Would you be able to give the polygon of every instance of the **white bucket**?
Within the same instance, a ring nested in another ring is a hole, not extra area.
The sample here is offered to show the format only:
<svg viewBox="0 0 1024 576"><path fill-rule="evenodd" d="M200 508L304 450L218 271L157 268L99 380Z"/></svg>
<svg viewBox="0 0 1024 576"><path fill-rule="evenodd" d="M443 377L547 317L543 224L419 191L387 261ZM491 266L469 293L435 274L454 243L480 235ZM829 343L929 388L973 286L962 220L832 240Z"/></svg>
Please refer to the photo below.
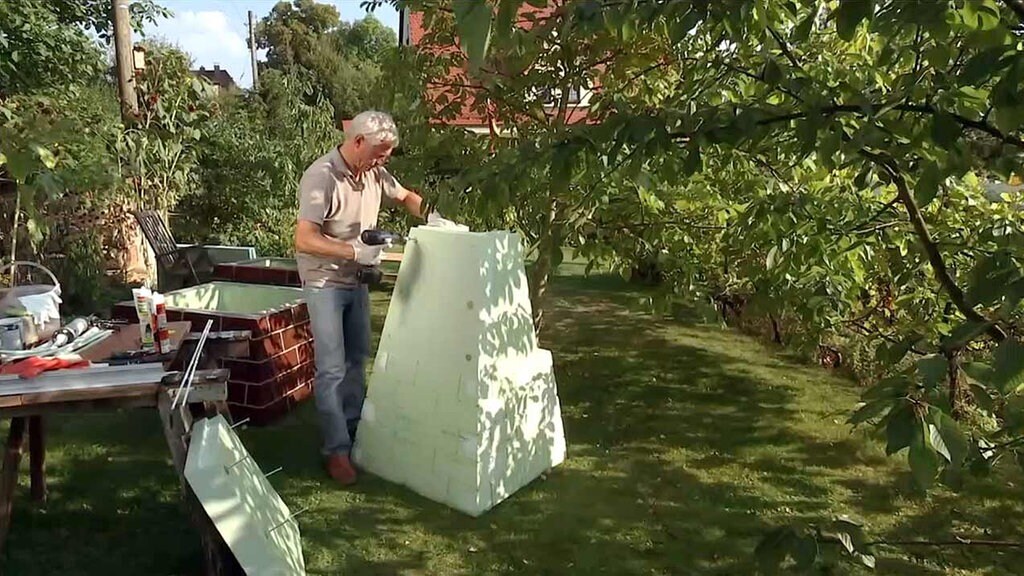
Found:
<svg viewBox="0 0 1024 576"><path fill-rule="evenodd" d="M0 349L5 350L22 350L25 346L23 335L23 319L19 317L8 317L6 318L0 318Z"/></svg>

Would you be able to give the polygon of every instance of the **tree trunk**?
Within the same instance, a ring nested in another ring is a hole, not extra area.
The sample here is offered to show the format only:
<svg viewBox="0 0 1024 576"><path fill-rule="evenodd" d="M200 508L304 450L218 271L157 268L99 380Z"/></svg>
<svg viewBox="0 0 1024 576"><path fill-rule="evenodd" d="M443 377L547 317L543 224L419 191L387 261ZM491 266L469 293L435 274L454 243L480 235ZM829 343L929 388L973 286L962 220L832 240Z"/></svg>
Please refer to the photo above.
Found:
<svg viewBox="0 0 1024 576"><path fill-rule="evenodd" d="M773 343L781 345L783 344L782 332L778 321L773 313L768 314L770 320L772 331L772 339Z"/></svg>
<svg viewBox="0 0 1024 576"><path fill-rule="evenodd" d="M961 421L965 415L966 409L971 404L971 396L968 388L960 377L960 366L959 351L946 351L950 403L952 416L956 421Z"/></svg>
<svg viewBox="0 0 1024 576"><path fill-rule="evenodd" d="M529 284L534 328L539 335L543 329L543 303L550 276L554 268L553 263L554 251L559 248L549 221L538 240L538 252L537 259L530 272Z"/></svg>

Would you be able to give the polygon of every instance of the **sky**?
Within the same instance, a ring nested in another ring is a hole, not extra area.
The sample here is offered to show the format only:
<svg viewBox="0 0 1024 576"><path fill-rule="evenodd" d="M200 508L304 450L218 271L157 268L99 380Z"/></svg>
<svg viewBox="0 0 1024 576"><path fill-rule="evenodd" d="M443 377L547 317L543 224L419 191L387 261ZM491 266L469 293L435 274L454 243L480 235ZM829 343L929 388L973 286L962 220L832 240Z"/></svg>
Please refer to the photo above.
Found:
<svg viewBox="0 0 1024 576"><path fill-rule="evenodd" d="M157 0L157 4L166 8L172 12L172 18L159 20L154 24L148 24L144 31L145 36L162 38L178 46L192 56L194 69L204 66L209 69L218 64L229 72L239 86L250 87L252 83L251 68L247 44L247 11L252 10L257 21L269 13L278 0ZM361 0L317 0L337 7L343 21L353 21L363 18L367 12L360 7ZM373 15L385 25L398 32L398 15L392 6L384 5L374 10ZM261 50L256 52L259 60L264 60L265 51Z"/></svg>

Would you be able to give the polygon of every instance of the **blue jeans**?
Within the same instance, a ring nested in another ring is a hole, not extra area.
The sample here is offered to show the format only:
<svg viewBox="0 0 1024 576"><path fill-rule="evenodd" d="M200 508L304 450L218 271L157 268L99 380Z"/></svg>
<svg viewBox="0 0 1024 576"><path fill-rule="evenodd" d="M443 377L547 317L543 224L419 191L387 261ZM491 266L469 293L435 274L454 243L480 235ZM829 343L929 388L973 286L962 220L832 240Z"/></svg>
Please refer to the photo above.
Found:
<svg viewBox="0 0 1024 576"><path fill-rule="evenodd" d="M322 453L326 455L337 454L348 454L351 449L365 396L365 362L370 353L370 310L368 288L363 285L354 288L327 287L323 288L304 288L314 345L316 371L314 396L323 435Z"/></svg>

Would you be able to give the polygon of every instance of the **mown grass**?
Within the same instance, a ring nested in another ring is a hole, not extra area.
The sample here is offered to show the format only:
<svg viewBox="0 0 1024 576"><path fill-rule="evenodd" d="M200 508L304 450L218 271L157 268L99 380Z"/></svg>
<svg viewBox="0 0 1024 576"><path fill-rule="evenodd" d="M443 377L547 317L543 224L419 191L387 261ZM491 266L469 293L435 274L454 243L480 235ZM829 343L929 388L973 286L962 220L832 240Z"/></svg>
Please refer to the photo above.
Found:
<svg viewBox="0 0 1024 576"><path fill-rule="evenodd" d="M475 520L368 475L353 490L336 489L323 475L317 452L318 434L312 402L274 427L243 430L242 437L265 470L284 466L273 482L292 509L311 508L299 517L309 574L754 574L752 550L761 533L779 523L845 514L865 521L874 538L950 540L954 534L1021 541L1024 524L1023 477L1012 468L972 484L963 497L941 490L924 497L915 491L903 460L885 457L881 444L843 424L857 397L856 386L817 368L796 363L780 351L727 330L686 320L651 318L638 303L645 294L613 278L589 279L573 276L557 279L547 306L549 327L541 343L553 351L569 449L569 460L483 516ZM177 502L177 485L154 412L137 411L114 414L72 415L50 419L48 467L51 493L45 506L30 504L24 486L19 494L3 574L198 574L198 542ZM950 547L879 547L879 574L1019 574L1024 555L1013 549ZM374 324L379 331L387 303L387 293L376 292ZM857 573L845 565L837 573Z"/></svg>

